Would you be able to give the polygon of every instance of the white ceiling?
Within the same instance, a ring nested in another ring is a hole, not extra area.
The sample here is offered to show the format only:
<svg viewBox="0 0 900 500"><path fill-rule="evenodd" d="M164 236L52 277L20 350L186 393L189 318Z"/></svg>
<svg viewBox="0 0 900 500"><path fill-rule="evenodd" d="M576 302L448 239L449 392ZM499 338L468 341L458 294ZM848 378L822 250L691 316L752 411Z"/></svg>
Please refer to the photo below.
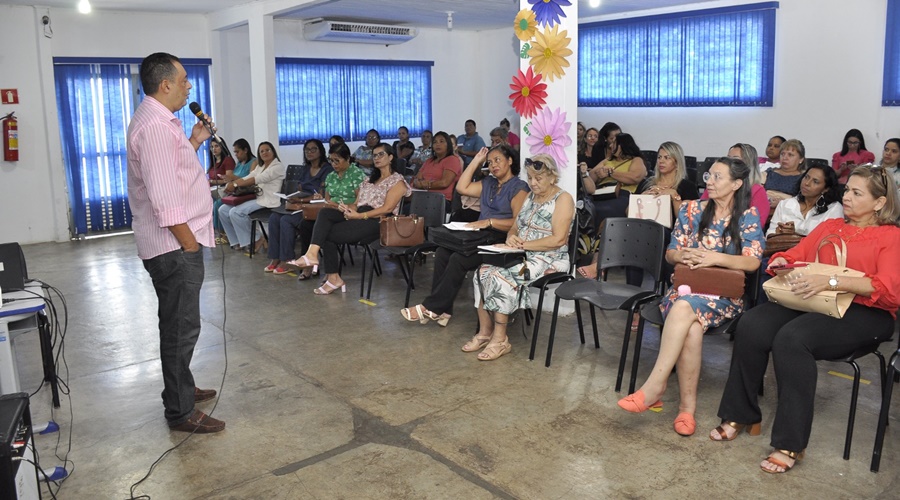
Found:
<svg viewBox="0 0 900 500"><path fill-rule="evenodd" d="M454 29L471 30L497 28L509 25L519 9L519 0L319 0L308 6L299 5L306 2L297 1L298 8L290 8L291 0L90 0L94 10L142 11L148 12L209 13L244 5L263 3L287 8L276 18L305 19L323 17L342 20L425 27L447 27L447 11L454 11L453 18ZM706 2L711 0L602 0L601 6L596 9L590 7L587 0L578 0L581 18ZM25 5L39 5L54 8L74 8L79 0L0 0L0 4Z"/></svg>

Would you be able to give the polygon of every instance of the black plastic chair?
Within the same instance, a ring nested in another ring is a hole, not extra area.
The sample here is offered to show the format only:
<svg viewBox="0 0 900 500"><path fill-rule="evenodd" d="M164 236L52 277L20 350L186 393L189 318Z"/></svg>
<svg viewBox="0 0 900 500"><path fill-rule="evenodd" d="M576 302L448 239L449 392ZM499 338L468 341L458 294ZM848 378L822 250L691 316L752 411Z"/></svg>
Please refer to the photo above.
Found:
<svg viewBox="0 0 900 500"><path fill-rule="evenodd" d="M694 181L700 190L705 189L706 184L703 179L703 175L708 172L711 167L718 157L706 157L704 161L697 164L696 175Z"/></svg>
<svg viewBox="0 0 900 500"><path fill-rule="evenodd" d="M362 277L360 296L363 297L365 286L366 260L367 254L371 257L373 264L369 271L369 278L368 288L364 297L369 300L376 266L380 267L379 250L384 251L397 257L397 261L407 285L404 307L408 307L411 291L415 288L414 279L414 264L424 252L437 249L437 245L427 240L427 232L429 228L444 225L446 214L446 200L443 194L438 192L414 191L411 196L410 213L425 219L426 242L410 247L383 247L378 240L369 243L363 256Z"/></svg>
<svg viewBox="0 0 900 500"><path fill-rule="evenodd" d="M649 177L655 170L658 155L658 151L642 150L641 152L641 156L645 164L646 169Z"/></svg>
<svg viewBox="0 0 900 500"><path fill-rule="evenodd" d="M564 283L574 279L573 275L576 263L579 232L578 233L579 223L578 212L576 211L572 227L570 230L568 241L569 267L566 272L556 272L544 275L536 279L529 284L529 288L535 288L539 290L539 298L534 315L534 324L529 359L533 359L536 347L537 334L539 330L543 304L546 291L550 285L558 283ZM525 314L526 322L530 321L531 311L526 309Z"/></svg>
<svg viewBox="0 0 900 500"><path fill-rule="evenodd" d="M664 322L659 306L663 297L659 297L646 303L640 308L640 317L635 339L635 345L632 360L632 366L628 394L634 393L635 389L639 360L642 346L643 333L646 322L661 326ZM744 297L745 311L756 305L760 288L759 284L761 269L757 270L751 273L747 273L745 279L745 292ZM741 315L739 315L707 331L705 335L722 334L733 334ZM624 375L624 369L627 353L627 345L623 345L622 354L620 360L620 370L618 374L616 391L620 390L620 383Z"/></svg>
<svg viewBox="0 0 900 500"><path fill-rule="evenodd" d="M264 239L268 239L264 224L267 223L273 210L268 208L262 208L248 214L251 221L251 243L249 247L249 256L252 260L254 254L256 238L256 229L258 224ZM289 194L296 192L299 188L300 176L304 167L305 166L293 164L287 166L285 176L283 180L280 193Z"/></svg>
<svg viewBox="0 0 900 500"><path fill-rule="evenodd" d="M628 318L625 325L626 348L634 315L641 303L659 296L662 280L662 264L665 247L665 228L654 221L625 218L607 218L605 222L599 251L597 279L579 278L564 283L555 290L555 300L545 365L550 366L560 300L574 300L581 343L585 343L580 301L589 302L595 345L599 349L599 339L596 322L595 307L605 310L628 310ZM651 287L614 283L600 280L606 269L626 266L637 267L644 271L644 283L652 278Z"/></svg>
<svg viewBox="0 0 900 500"><path fill-rule="evenodd" d="M900 374L900 348L891 357L887 371L883 380L883 394L877 427L876 436L874 445L870 470L878 473L881 457L890 408L894 381L896 375Z"/></svg>

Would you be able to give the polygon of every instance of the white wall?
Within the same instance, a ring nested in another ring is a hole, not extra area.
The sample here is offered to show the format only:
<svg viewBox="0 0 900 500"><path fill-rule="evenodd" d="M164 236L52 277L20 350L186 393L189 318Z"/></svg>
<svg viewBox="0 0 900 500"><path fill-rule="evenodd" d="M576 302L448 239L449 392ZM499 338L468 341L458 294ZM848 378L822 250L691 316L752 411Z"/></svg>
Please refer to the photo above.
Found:
<svg viewBox="0 0 900 500"><path fill-rule="evenodd" d="M726 154L729 146L737 142L751 143L763 156L766 142L774 134L800 139L805 145L808 157L831 159L832 154L840 149L844 134L851 128L858 128L864 133L867 147L880 162L883 144L887 138L900 136L900 108L882 108L880 104L883 67L886 0L874 0L851 2L840 0L782 0L777 13L775 91L774 107L765 108L579 108L579 120L598 129L607 121L613 121L632 134L642 149L654 151L662 142L671 140L681 144L687 155L702 157Z"/></svg>

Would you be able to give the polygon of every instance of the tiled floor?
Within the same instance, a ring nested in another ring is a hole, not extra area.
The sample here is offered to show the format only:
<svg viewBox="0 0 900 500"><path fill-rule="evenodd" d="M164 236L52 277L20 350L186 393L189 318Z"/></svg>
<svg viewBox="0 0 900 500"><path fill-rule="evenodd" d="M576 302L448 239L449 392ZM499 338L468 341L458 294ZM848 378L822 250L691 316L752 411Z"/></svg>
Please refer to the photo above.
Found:
<svg viewBox="0 0 900 500"><path fill-rule="evenodd" d="M263 273L265 260L218 249L208 253L202 300L203 330L193 363L196 378L203 387L223 387L214 415L228 422L225 432L194 436L166 457L136 491L160 499L207 498L302 499L311 498L655 498L898 498L897 472L900 454L896 417L889 428L880 474L869 472L879 397L876 358L862 360L863 376L874 383L862 386L851 460L841 460L851 382L830 372L851 373L843 364L821 363L815 423L807 458L786 476L760 473L758 463L767 453L777 387L772 376L767 378L762 435L713 444L706 433L718 423L715 414L728 366L731 344L725 336L705 339L697 434L685 439L671 430L677 407L677 382L673 376L662 413L628 414L614 404L624 394L613 391L625 313L598 313L602 349L579 343L573 316L561 319L551 368L542 363L549 321L544 323L536 362L527 361L528 343L513 326L513 353L493 362L482 362L458 349L472 335L475 322L470 285L459 295L457 312L447 328L403 321L399 314L404 290L399 271L390 261L373 288L374 307L358 302L359 262L347 272L348 293L323 297L312 295L313 283ZM167 430L162 412L155 294L129 235L74 243L32 245L25 248L30 274L62 289L68 301L69 325L65 346L74 421L67 398L57 413L64 445L71 432L74 473L61 487L60 499L127 499L130 485L142 477L157 457L186 436ZM16 343L23 390L34 390L40 382L36 335L24 335ZM639 379L643 380L654 361L659 333L648 330ZM49 391L45 388L31 400L36 421L50 417ZM54 465L55 436L40 436L37 441L45 467ZM421 299L430 282L430 260L413 298Z"/></svg>

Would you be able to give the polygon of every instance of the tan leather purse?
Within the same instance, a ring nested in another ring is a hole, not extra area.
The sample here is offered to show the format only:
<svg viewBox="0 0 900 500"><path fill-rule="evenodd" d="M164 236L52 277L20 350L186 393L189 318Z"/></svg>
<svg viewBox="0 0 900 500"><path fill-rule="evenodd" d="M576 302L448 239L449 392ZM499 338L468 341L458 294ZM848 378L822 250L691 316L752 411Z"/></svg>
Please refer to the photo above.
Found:
<svg viewBox="0 0 900 500"><path fill-rule="evenodd" d="M408 247L418 245L424 243L424 236L425 222L424 217L418 217L414 214L407 216L392 216L382 217L379 222L380 226L380 245L387 247Z"/></svg>
<svg viewBox="0 0 900 500"><path fill-rule="evenodd" d="M745 283L745 275L744 271L719 267L708 267L692 269L687 265L679 263L675 265L675 271L673 277L673 288L677 290L680 285L686 285L690 286L692 294L701 294L732 298L740 298L744 295Z"/></svg>

